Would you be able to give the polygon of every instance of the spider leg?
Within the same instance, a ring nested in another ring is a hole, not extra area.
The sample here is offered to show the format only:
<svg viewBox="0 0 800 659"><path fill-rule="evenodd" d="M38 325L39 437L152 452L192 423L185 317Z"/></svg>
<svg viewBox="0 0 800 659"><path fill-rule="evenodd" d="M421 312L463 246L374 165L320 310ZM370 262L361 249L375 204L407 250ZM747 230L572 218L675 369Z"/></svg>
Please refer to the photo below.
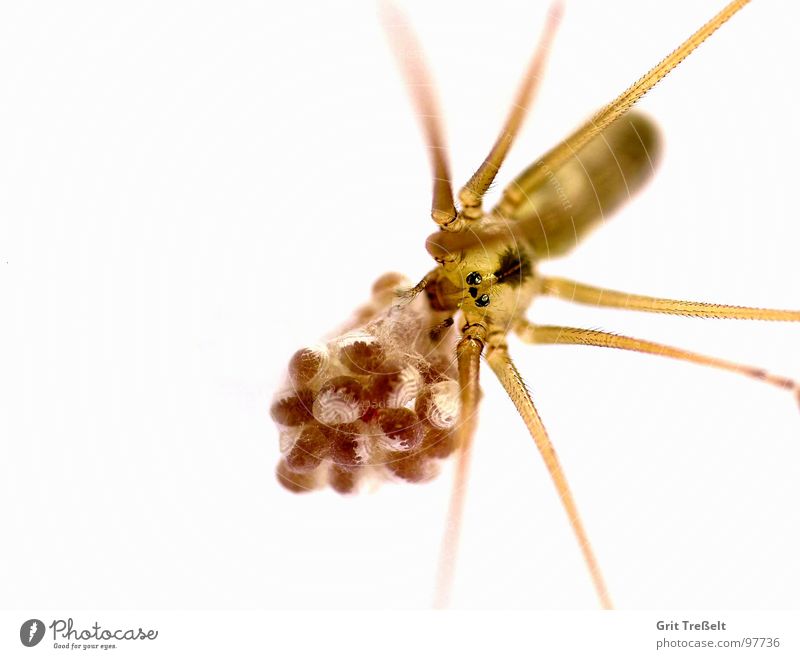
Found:
<svg viewBox="0 0 800 659"><path fill-rule="evenodd" d="M543 277L541 281L541 294L555 297L572 302L589 305L639 311L691 316L705 318L787 321L800 321L800 311L755 308L676 300L631 294L592 286L566 279L555 277Z"/></svg>
<svg viewBox="0 0 800 659"><path fill-rule="evenodd" d="M487 350L487 360L522 417L543 459L557 490L579 544L590 573L597 595L603 608L609 609L613 607L597 561L578 513L577 507L551 441L524 382L509 354L505 343L497 346L490 346Z"/></svg>
<svg viewBox="0 0 800 659"><path fill-rule="evenodd" d="M483 350L486 331L482 325L469 325L463 331L463 335L456 348L460 390L460 407L458 423L456 427L459 450L457 456L456 471L447 518L447 523L441 551L434 604L435 608L443 608L447 606L451 592L465 498L471 452L471 445L477 423L478 404L480 397L479 377L480 357Z"/></svg>
<svg viewBox="0 0 800 659"><path fill-rule="evenodd" d="M518 322L515 331L527 343L586 345L613 348L663 356L729 371L752 378L791 392L800 400L800 384L789 378L769 373L763 369L700 354L667 345L596 330L556 326L538 326L523 320Z"/></svg>
<svg viewBox="0 0 800 659"><path fill-rule="evenodd" d="M514 140L532 101L543 71L553 38L562 14L562 4L555 1L550 10L545 28L518 91L507 119L497 139L488 155L459 193L459 199L462 205L461 215L467 219L479 218L482 214L481 206L483 197L496 176L509 149Z"/></svg>
<svg viewBox="0 0 800 659"><path fill-rule="evenodd" d="M381 7L381 16L392 49L401 69L411 96L414 107L422 126L433 171L433 194L431 212L432 219L442 228L452 230L456 216L445 140L442 128L440 113L432 82L425 63L421 47L405 17L399 10L388 2L382 2Z"/></svg>
<svg viewBox="0 0 800 659"><path fill-rule="evenodd" d="M554 170L570 158L594 137L630 109L643 96L676 67L701 44L743 7L748 4L749 0L732 0L717 14L687 39L682 44L611 102L602 108L572 134L546 155L548 167ZM512 186L505 189L497 210L504 215L508 215L508 209L519 203L522 192L518 187Z"/></svg>

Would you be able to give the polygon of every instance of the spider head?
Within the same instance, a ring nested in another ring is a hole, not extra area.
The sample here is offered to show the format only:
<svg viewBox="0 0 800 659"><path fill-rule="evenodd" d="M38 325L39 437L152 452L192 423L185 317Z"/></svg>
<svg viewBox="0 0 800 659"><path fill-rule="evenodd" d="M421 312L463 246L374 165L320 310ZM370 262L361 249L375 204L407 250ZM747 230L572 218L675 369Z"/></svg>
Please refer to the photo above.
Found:
<svg viewBox="0 0 800 659"><path fill-rule="evenodd" d="M428 289L429 296L441 309L452 310L461 309L467 322L497 325L507 325L527 307L534 293L534 273L532 256L529 249L517 243L495 242L480 248L468 247L458 252L450 252L447 258L441 260L440 275L431 282Z"/></svg>

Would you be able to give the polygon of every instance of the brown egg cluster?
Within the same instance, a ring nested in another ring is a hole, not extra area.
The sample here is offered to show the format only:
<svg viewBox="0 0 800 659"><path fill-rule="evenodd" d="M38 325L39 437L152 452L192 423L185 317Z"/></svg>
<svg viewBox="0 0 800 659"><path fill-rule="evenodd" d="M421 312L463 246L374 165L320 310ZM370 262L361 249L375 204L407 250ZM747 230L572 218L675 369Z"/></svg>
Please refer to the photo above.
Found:
<svg viewBox="0 0 800 659"><path fill-rule="evenodd" d="M354 493L362 484L388 478L410 482L423 482L437 475L439 461L458 449L455 434L459 403L455 357L455 332L449 325L442 331L443 314L432 310L424 296L404 301L395 295L396 288L410 285L399 275L390 272L375 283L371 302L357 311L353 324L324 344L298 350L290 359L286 387L272 402L271 415L279 430L282 456L275 473L280 484L292 492L305 492L328 485L341 494Z"/></svg>

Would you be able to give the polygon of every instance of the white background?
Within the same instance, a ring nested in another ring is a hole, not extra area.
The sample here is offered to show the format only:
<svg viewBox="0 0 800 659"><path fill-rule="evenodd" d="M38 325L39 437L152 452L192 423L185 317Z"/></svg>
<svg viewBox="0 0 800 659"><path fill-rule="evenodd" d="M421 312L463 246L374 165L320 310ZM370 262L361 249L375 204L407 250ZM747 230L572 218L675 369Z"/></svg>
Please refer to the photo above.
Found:
<svg viewBox="0 0 800 659"><path fill-rule="evenodd" d="M0 606L22 608L428 607L430 603L451 473L426 486L394 485L351 499L324 492L300 497L285 493L273 480L278 438L266 410L291 352L334 329L367 297L372 280L388 269L419 277L432 265L422 243L431 230L429 172L421 137L371 2L138 4L94 3L4 5L0 17L0 496ZM579 347L530 347L510 344L559 452L616 604L622 608L796 608L800 589L800 414L788 394L740 377L650 357ZM797 109L797 9L789 2L759 2L745 9L640 103L662 126L667 147L660 171L646 191L566 259L542 265L541 270L633 292L738 304L798 308ZM487 371L453 605L460 607L594 608L596 598L560 504L521 421ZM535 108L500 175L497 189L600 105L608 101L718 10L721 2L606 2L570 1ZM543 23L545 3L404 3L429 56L445 114L455 183L463 182L490 148ZM669 342L799 377L798 326L656 317L539 301L532 314L539 321L596 327Z"/></svg>

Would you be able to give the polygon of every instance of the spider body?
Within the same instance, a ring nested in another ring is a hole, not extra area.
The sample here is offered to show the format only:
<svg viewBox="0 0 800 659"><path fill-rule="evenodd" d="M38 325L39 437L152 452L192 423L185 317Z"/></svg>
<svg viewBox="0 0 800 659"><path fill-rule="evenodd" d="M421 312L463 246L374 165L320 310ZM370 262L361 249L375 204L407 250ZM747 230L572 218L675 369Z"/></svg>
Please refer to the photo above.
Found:
<svg viewBox="0 0 800 659"><path fill-rule="evenodd" d="M552 151L533 163L509 185L497 206L484 216L471 222L467 230L460 232L441 231L429 236L427 249L442 265L428 276L425 289L435 308L447 311L461 310L466 325L482 324L501 334L512 332L516 320L522 317L541 288L535 269L536 262L565 254L599 222L609 216L644 184L653 172L661 153L661 140L655 124L643 114L631 112L583 146L575 156L556 167L551 167Z"/></svg>

